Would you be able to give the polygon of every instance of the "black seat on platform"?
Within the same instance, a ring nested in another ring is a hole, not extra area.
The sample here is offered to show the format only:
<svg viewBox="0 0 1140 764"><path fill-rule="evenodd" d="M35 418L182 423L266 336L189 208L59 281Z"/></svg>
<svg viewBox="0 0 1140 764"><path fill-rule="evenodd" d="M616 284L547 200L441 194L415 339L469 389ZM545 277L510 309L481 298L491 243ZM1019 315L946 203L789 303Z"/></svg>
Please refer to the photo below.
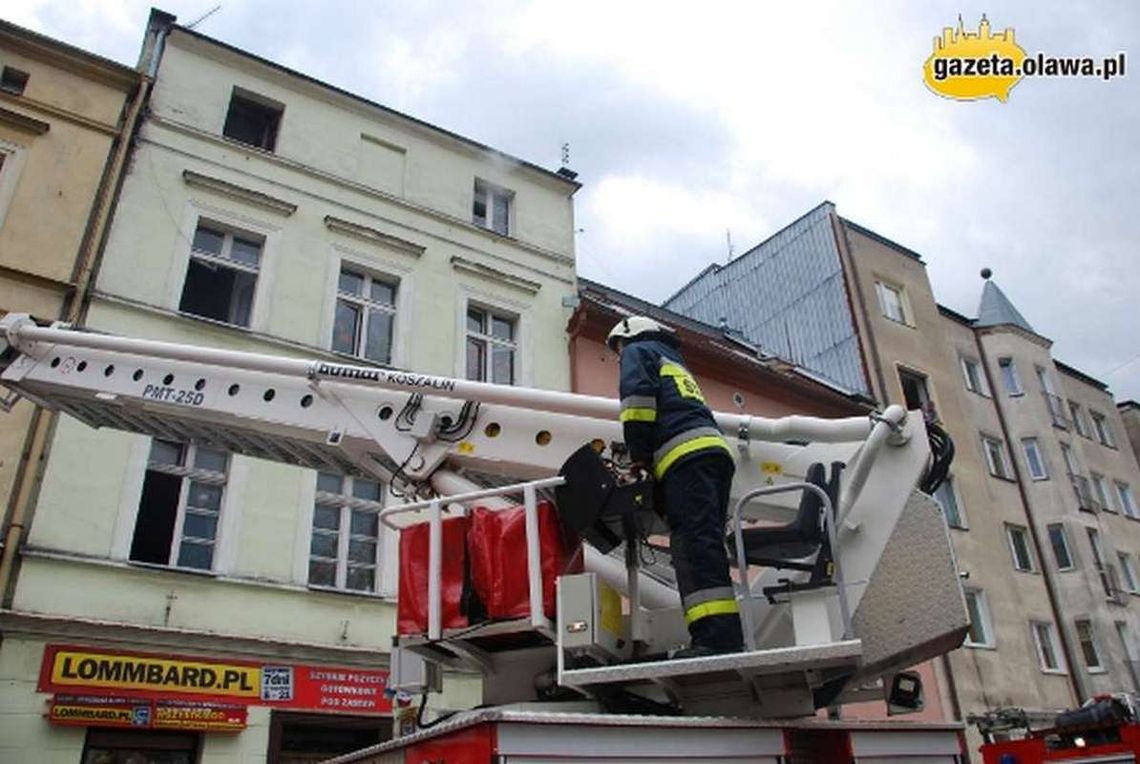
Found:
<svg viewBox="0 0 1140 764"><path fill-rule="evenodd" d="M824 527L823 502L816 492L804 490L796 516L791 522L781 525L746 528L742 530L746 564L751 565L802 570L825 573L825 563L830 561L830 547ZM834 507L837 498L839 478L843 463L833 463L831 481L828 481L824 464L814 463L807 470L805 481L819 487L827 493ZM729 534L726 541L731 552L730 558L735 562L735 535ZM807 560L814 555L816 560Z"/></svg>

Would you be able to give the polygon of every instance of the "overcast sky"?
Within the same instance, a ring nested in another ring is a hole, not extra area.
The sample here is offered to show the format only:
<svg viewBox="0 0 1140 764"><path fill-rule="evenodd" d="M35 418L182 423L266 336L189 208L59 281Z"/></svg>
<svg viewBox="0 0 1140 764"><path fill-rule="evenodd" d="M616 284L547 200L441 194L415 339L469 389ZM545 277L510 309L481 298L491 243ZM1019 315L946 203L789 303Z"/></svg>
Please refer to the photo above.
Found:
<svg viewBox="0 0 1140 764"><path fill-rule="evenodd" d="M1140 396L1140 2L974 2L781 3L561 2L313 2L225 0L223 7L196 27L198 31L538 164L556 169L564 141L583 187L576 198L579 273L655 302L666 298L703 267L728 256L727 231L739 254L827 198L841 214L923 255L939 302L975 317L983 265L1038 332L1054 340L1054 357L1107 382L1120 400ZM1130 55L1127 77L1106 83L1095 79L1023 80L1006 103L950 101L927 91L920 72L935 37L961 13L969 27L985 12L996 30L1013 26L1022 48L1054 55ZM147 0L19 0L5 3L4 18L127 64L135 62L150 4ZM162 6L188 25L220 0L171 0Z"/></svg>

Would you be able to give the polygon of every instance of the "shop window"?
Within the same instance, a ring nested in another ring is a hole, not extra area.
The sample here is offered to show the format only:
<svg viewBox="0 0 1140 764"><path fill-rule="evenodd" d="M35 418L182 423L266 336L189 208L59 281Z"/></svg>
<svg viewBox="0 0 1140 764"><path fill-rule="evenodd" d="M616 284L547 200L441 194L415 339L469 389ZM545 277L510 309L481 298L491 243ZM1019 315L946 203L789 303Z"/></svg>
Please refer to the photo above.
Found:
<svg viewBox="0 0 1140 764"><path fill-rule="evenodd" d="M86 764L193 764L197 762L200 736L196 734L88 728L81 763Z"/></svg>
<svg viewBox="0 0 1140 764"><path fill-rule="evenodd" d="M230 139L269 151L274 151L284 105L247 91L235 87L232 94L222 134Z"/></svg>
<svg viewBox="0 0 1140 764"><path fill-rule="evenodd" d="M292 713L273 711L271 717L267 764L311 764L378 744L391 738L392 720L386 716L358 716Z"/></svg>
<svg viewBox="0 0 1140 764"><path fill-rule="evenodd" d="M184 444L156 439L152 444L130 552L131 561L204 570L212 570L215 559L215 548L229 461L227 452L202 446Z"/></svg>

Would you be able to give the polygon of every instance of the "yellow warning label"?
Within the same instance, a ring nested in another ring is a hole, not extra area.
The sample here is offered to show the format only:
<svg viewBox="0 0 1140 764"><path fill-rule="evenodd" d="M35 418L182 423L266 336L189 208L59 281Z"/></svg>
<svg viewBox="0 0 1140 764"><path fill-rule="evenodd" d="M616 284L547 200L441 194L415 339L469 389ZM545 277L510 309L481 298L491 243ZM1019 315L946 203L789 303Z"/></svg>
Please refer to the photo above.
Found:
<svg viewBox="0 0 1140 764"><path fill-rule="evenodd" d="M779 475L782 471L782 465L776 462L766 461L761 463L760 468L761 472L766 475Z"/></svg>
<svg viewBox="0 0 1140 764"><path fill-rule="evenodd" d="M616 590L604 582L598 581L599 609L599 620L601 628L619 637L623 635L621 596Z"/></svg>
<svg viewBox="0 0 1140 764"><path fill-rule="evenodd" d="M470 454L474 452L475 448L474 444L468 441L461 441L457 447L458 452L462 454Z"/></svg>

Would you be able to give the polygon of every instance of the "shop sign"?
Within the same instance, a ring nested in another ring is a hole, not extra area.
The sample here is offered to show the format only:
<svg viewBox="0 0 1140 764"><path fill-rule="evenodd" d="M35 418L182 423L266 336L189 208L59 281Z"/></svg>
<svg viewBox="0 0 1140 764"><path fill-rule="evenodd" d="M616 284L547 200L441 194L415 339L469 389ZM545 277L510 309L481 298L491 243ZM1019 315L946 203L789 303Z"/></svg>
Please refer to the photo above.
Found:
<svg viewBox="0 0 1140 764"><path fill-rule="evenodd" d="M47 715L51 723L61 725L185 731L240 731L246 727L248 710L245 706L210 702L85 695L55 695Z"/></svg>
<svg viewBox="0 0 1140 764"><path fill-rule="evenodd" d="M49 644L45 649L38 691L76 695L106 693L117 697L216 701L302 710L387 714L392 707L385 693L388 671L225 660L196 657L162 655Z"/></svg>

